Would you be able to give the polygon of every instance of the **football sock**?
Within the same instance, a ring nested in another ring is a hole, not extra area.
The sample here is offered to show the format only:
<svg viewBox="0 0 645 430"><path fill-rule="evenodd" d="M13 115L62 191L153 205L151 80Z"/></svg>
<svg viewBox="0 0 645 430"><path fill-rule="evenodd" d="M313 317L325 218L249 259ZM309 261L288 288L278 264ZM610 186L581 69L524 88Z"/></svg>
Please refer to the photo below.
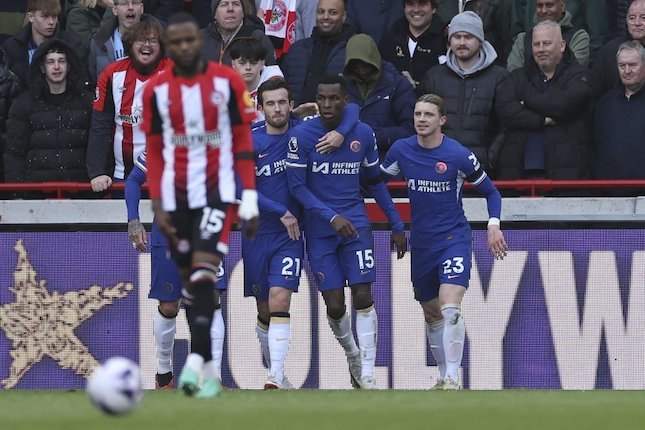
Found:
<svg viewBox="0 0 645 430"><path fill-rule="evenodd" d="M220 378L221 372L221 368L225 335L225 327L221 309L219 308L214 311L212 326L210 330L211 344L212 362L214 367L214 371L217 377Z"/></svg>
<svg viewBox="0 0 645 430"><path fill-rule="evenodd" d="M212 360L210 331L215 309L214 288L217 280L216 273L216 267L210 267L210 265L201 264L194 269L190 277L190 293L187 301L191 303L185 308L191 335L191 352L201 355L206 362Z"/></svg>
<svg viewBox="0 0 645 430"><path fill-rule="evenodd" d="M270 368L271 364L269 344L268 333L269 327L269 323L263 320L258 317L257 322L256 328L255 328L258 340L260 344L264 365L268 368Z"/></svg>
<svg viewBox="0 0 645 430"><path fill-rule="evenodd" d="M356 329L361 355L362 372L361 377L373 377L376 357L377 336L378 326L377 315L373 304L367 308L363 309L357 309L356 314Z"/></svg>
<svg viewBox="0 0 645 430"><path fill-rule="evenodd" d="M443 343L444 325L444 321L443 319L430 324L426 323L426 332L431 351L439 369L439 379L444 380L446 375L446 362Z"/></svg>
<svg viewBox="0 0 645 430"><path fill-rule="evenodd" d="M351 326L349 317L346 312L339 320L335 320L327 315L328 322L337 340L343 348L347 357L352 357L361 353L356 343L351 330Z"/></svg>
<svg viewBox="0 0 645 430"><path fill-rule="evenodd" d="M285 360L289 347L291 334L290 325L290 314L287 312L272 312L270 323L268 330L268 341L270 352L270 374L274 377L282 379L284 375L284 370Z"/></svg>
<svg viewBox="0 0 645 430"><path fill-rule="evenodd" d="M218 365L213 360L204 363L203 367L204 375L203 373L204 380L213 379L220 381L220 370Z"/></svg>
<svg viewBox="0 0 645 430"><path fill-rule="evenodd" d="M197 372L201 371L204 364L204 360L202 356L196 353L191 353L187 356L186 361L184 367L185 368L191 369Z"/></svg>
<svg viewBox="0 0 645 430"><path fill-rule="evenodd" d="M446 378L451 378L454 382L459 382L459 370L463 354L465 335L465 325L461 313L461 309L459 305L455 304L446 304L441 307L441 312L444 318L443 346L446 360Z"/></svg>
<svg viewBox="0 0 645 430"><path fill-rule="evenodd" d="M164 374L172 371L172 359L175 335L176 331L176 317L168 318L162 315L159 310L154 316L153 329L156 349L157 363L157 374Z"/></svg>

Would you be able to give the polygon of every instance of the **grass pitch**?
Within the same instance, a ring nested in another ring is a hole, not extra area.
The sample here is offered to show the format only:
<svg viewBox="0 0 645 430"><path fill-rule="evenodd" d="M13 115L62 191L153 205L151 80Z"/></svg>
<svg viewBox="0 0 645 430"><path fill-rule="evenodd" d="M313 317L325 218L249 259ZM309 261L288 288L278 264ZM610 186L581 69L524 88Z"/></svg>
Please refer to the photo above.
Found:
<svg viewBox="0 0 645 430"><path fill-rule="evenodd" d="M185 397L178 392L147 391L140 406L129 415L118 417L107 416L93 406L84 391L0 390L0 430L129 430L157 430L174 429L198 430L251 429L255 430L386 429L526 429L645 429L645 391L554 391L522 390L442 392L418 391L340 391L302 390L271 392L248 390L228 391L218 398L205 400Z"/></svg>

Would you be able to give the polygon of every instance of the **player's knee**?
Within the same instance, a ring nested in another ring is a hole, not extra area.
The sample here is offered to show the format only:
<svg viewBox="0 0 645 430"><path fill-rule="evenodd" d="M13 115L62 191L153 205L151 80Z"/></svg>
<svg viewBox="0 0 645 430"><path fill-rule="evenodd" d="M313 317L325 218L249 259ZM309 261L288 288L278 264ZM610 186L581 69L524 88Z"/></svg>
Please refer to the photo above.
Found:
<svg viewBox="0 0 645 430"><path fill-rule="evenodd" d="M195 293L199 290L206 288L211 288L217 283L217 266L207 263L199 263L194 265L189 279L192 292Z"/></svg>
<svg viewBox="0 0 645 430"><path fill-rule="evenodd" d="M166 318L175 318L179 311L179 301L170 301L172 302L164 301L160 301L158 308L160 314Z"/></svg>
<svg viewBox="0 0 645 430"><path fill-rule="evenodd" d="M327 314L331 319L335 320L339 320L346 314L346 309L343 302L338 303L334 302L330 303L329 301L327 304Z"/></svg>
<svg viewBox="0 0 645 430"><path fill-rule="evenodd" d="M354 308L358 310L361 309L365 309L373 305L374 303L371 292L370 284L359 284L351 287Z"/></svg>
<svg viewBox="0 0 645 430"><path fill-rule="evenodd" d="M451 324L453 325L458 323L461 316L461 310L460 306L453 304L446 304L441 307L441 313L443 317L447 324Z"/></svg>
<svg viewBox="0 0 645 430"><path fill-rule="evenodd" d="M271 288L269 298L268 306L271 312L289 312L290 305L291 291L281 288Z"/></svg>

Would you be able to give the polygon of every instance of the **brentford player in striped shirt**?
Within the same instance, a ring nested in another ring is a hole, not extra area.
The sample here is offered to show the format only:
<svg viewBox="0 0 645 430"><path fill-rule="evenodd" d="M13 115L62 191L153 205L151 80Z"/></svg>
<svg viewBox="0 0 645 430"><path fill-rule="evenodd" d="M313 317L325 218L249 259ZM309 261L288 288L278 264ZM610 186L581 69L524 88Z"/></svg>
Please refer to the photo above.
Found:
<svg viewBox="0 0 645 430"><path fill-rule="evenodd" d="M93 191L98 192L108 189L114 181L123 181L131 171L137 158L144 151L146 139L141 127L143 105L142 101L143 91L150 78L156 75L171 62L165 58L165 53L160 44L160 39L163 29L157 21L147 20L136 24L123 36L123 42L128 57L111 64L105 69L98 80L93 108L92 123L86 159L87 168Z"/></svg>
<svg viewBox="0 0 645 430"><path fill-rule="evenodd" d="M238 216L247 223L246 233L254 233L259 212L255 187L255 169L250 125L256 114L242 77L230 67L205 61L199 57L203 41L196 18L185 12L170 17L164 37L164 47L175 65L151 80L143 94L144 116L143 128L147 136L147 160L150 194L157 224L170 241L172 254L180 269L184 284L183 298L191 334L191 351L180 375L179 386L185 394L212 398L220 393L219 375L211 353L210 330L214 311L219 305L219 297L212 294L217 278L217 271L223 255L227 252L227 241L232 217L231 208L236 196L236 177L241 183L242 188ZM203 368L204 382L200 391L198 383Z"/></svg>

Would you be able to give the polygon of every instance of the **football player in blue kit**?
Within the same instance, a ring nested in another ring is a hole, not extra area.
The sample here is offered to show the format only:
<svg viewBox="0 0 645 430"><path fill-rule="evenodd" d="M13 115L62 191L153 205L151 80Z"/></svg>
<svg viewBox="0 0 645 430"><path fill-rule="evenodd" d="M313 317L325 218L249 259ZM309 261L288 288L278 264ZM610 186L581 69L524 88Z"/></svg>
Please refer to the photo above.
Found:
<svg viewBox="0 0 645 430"><path fill-rule="evenodd" d="M268 379L264 385L264 389L278 389L293 388L284 374L284 364L291 338L289 309L292 292L297 292L303 261L303 244L300 225L301 211L300 203L290 194L286 174L285 159L287 152L290 128L300 124L299 120L292 118L294 105L291 89L284 79L274 78L262 84L258 90L258 105L266 120L255 127L252 132L256 157L256 185L258 192L258 202L261 215L259 227L253 240L242 238L242 252L244 264L245 297L255 296L258 312L257 334L269 372ZM342 133L348 133L358 121L358 106L354 105L349 110L344 122L335 130L321 139L317 146L318 150L323 152L332 151L343 143Z"/></svg>
<svg viewBox="0 0 645 430"><path fill-rule="evenodd" d="M376 275L371 227L360 191L361 174L369 185L370 191L392 225L392 245L396 246L398 258L402 258L407 249L407 241L403 232L403 225L380 175L378 154L374 134L369 126L360 122L346 135L342 146L327 155L316 151L316 145L320 136L337 127L343 118L344 108L348 102L346 82L342 77L328 75L321 79L317 88L316 100L321 116L291 129L286 167L290 191L304 207L304 221L309 261L326 305L328 321L336 338L344 349L349 364L351 381L354 388L376 389L374 374L376 355L378 322L371 290ZM344 288L347 284L350 288L356 315L357 347L346 310Z"/></svg>
<svg viewBox="0 0 645 430"><path fill-rule="evenodd" d="M411 274L415 297L419 301L424 313L427 337L433 355L439 367L440 377L433 388L448 390L460 389L458 372L462 360L465 335L465 326L461 311L461 302L468 286L472 261L472 234L462 206L462 188L465 180L473 184L478 192L485 196L489 215L487 239L490 252L498 259L503 259L509 249L500 228L501 196L473 153L456 141L442 134L441 127L447 121L444 102L438 95L426 94L416 101L414 113L414 123L416 134L408 138L397 140L390 148L381 166L382 170L389 178L402 173L407 183L411 210L410 238L411 244Z"/></svg>
<svg viewBox="0 0 645 430"><path fill-rule="evenodd" d="M172 359L176 329L176 317L178 313L182 294L182 282L180 274L174 260L171 258L167 240L153 220L151 235L151 286L148 298L159 300L158 311L155 315L153 326L157 359L157 372L155 378L156 389L170 389L174 388ZM128 216L128 233L129 241L136 250L144 253L147 249L148 240L145 228L140 221L139 212L139 204L141 197L141 187L146 181L146 155L145 150L135 161L133 169L126 179L125 184L125 199ZM211 327L211 339L213 360L219 363L220 375L225 331L221 308L217 307ZM220 294L227 289L227 280L222 263L217 272L218 280L216 287Z"/></svg>

